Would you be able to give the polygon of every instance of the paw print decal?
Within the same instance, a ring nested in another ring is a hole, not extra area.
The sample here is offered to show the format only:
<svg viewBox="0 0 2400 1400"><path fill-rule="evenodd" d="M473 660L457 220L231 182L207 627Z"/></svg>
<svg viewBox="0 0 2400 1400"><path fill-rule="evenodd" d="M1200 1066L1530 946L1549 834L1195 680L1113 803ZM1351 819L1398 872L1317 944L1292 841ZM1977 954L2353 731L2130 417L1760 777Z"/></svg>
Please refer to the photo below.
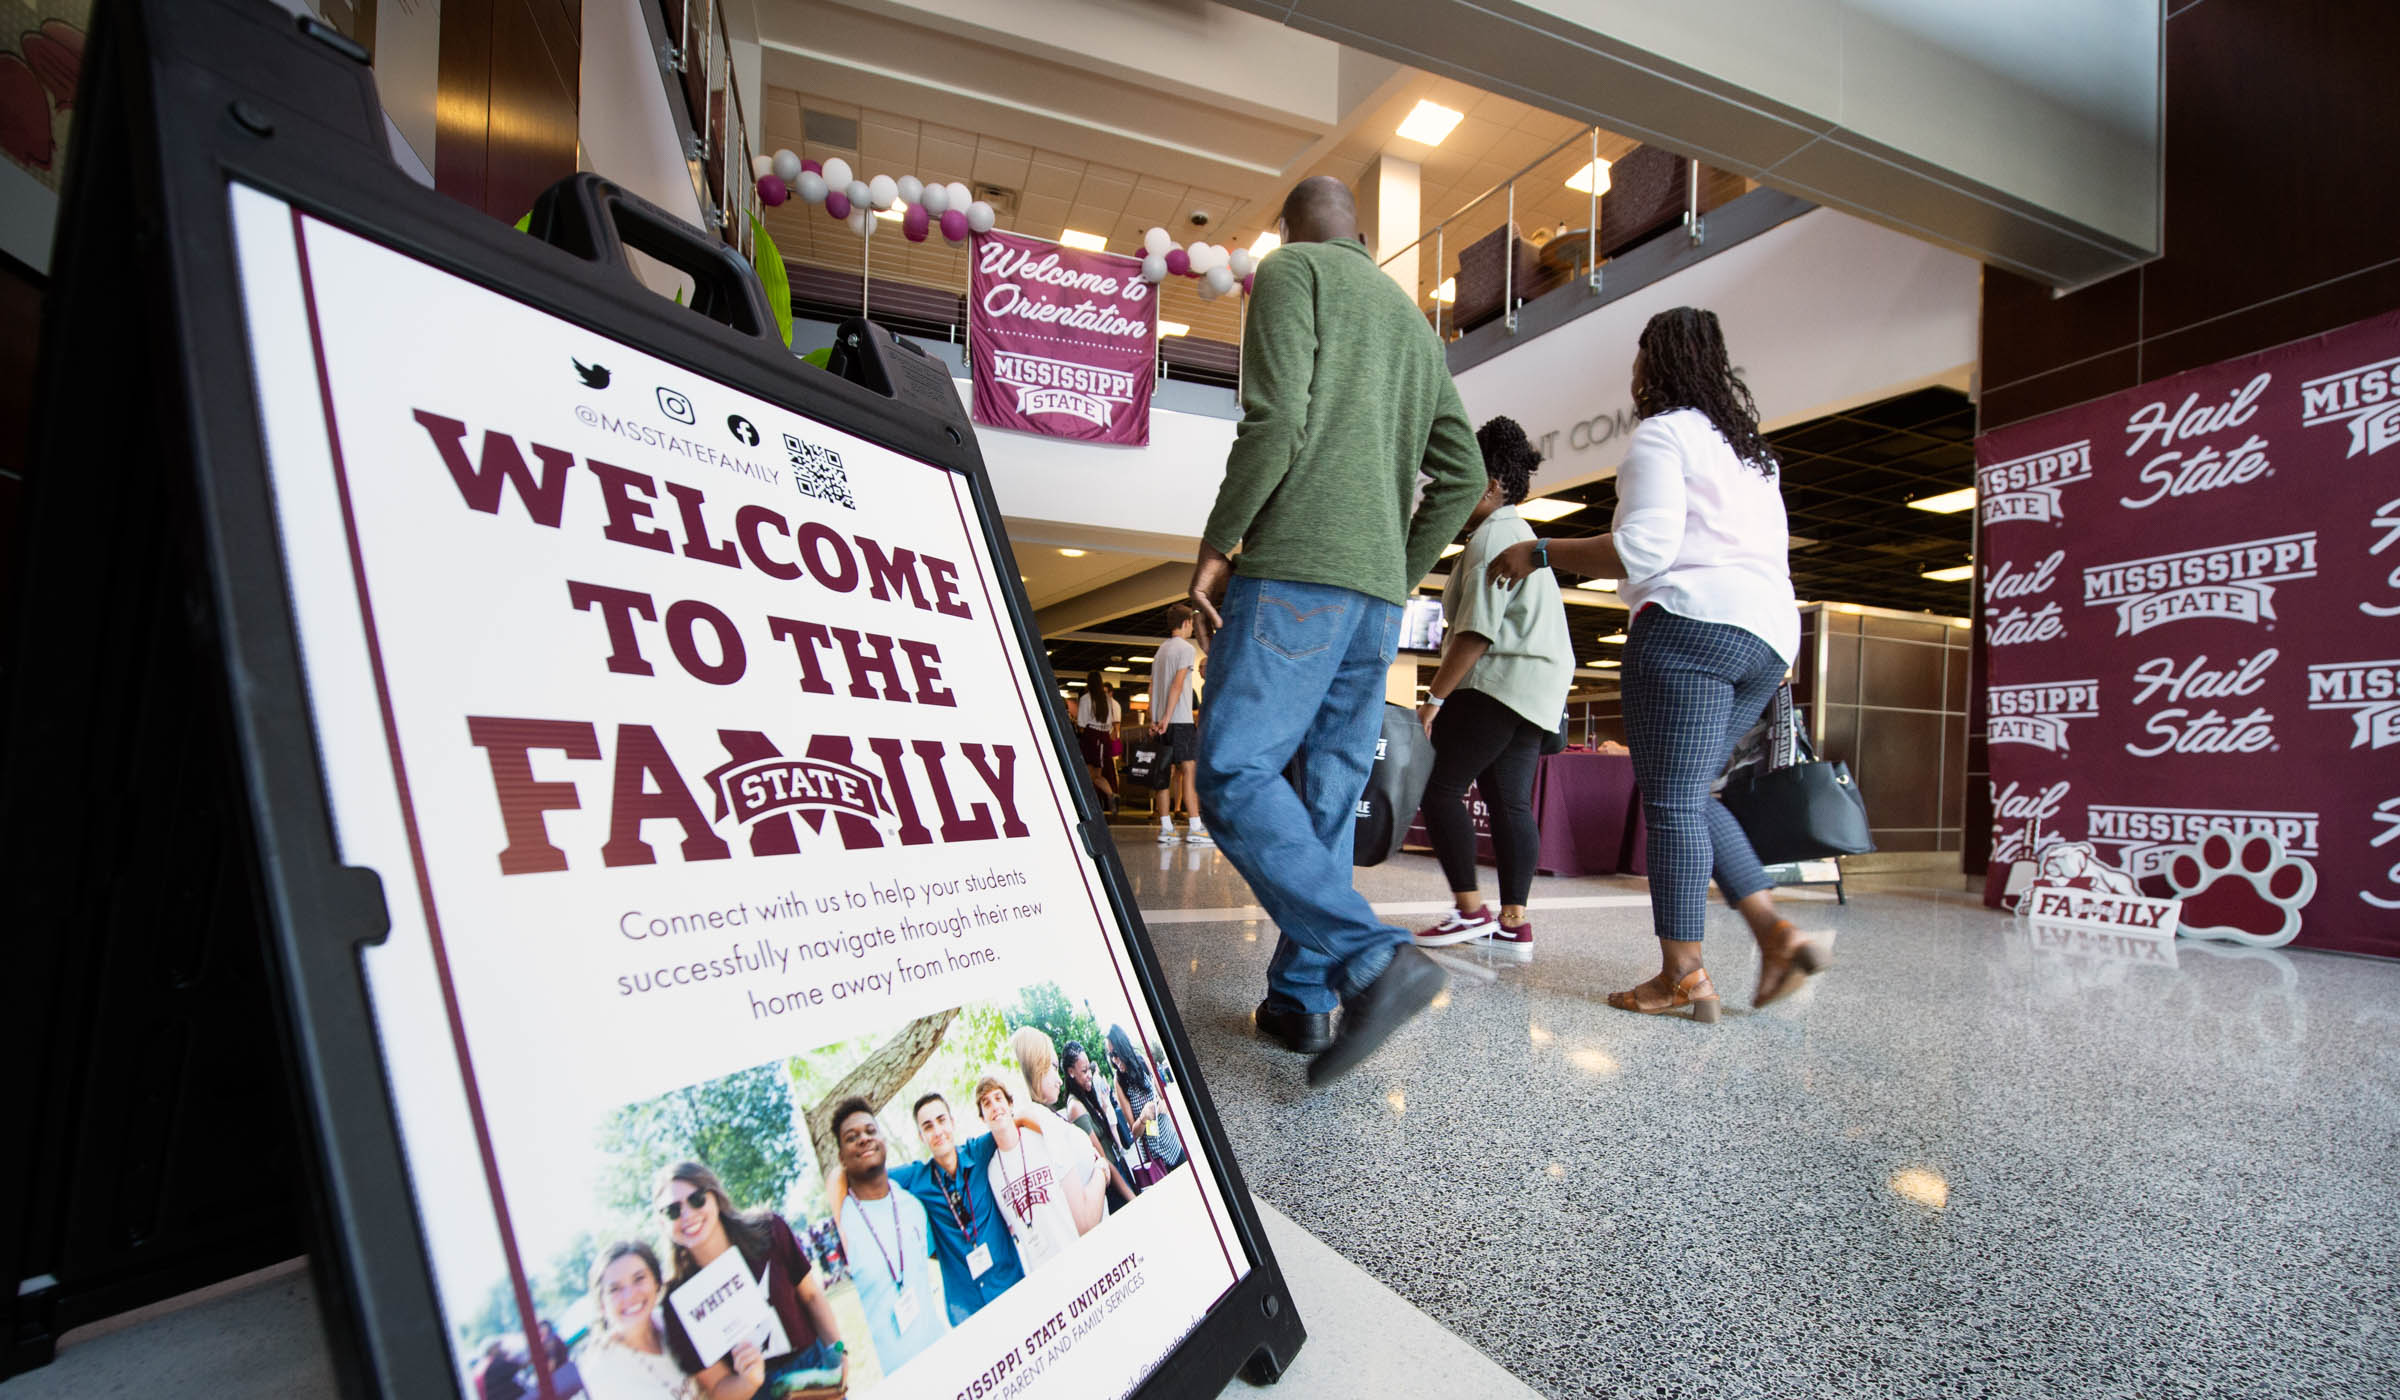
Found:
<svg viewBox="0 0 2400 1400"><path fill-rule="evenodd" d="M2179 932L2187 937L2234 942L2257 947L2276 947L2290 942L2300 930L2302 913L2317 889L2314 869L2306 860L2287 854L2278 838L2267 833L2230 834L2219 832L2171 857L2165 875L2173 893L2183 901Z"/></svg>

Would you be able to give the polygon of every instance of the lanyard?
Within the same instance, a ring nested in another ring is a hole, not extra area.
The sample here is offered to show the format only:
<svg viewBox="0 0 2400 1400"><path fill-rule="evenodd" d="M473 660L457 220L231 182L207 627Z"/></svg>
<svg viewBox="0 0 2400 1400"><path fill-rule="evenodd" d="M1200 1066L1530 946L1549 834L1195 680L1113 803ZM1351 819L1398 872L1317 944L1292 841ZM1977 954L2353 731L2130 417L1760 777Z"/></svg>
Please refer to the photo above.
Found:
<svg viewBox="0 0 2400 1400"><path fill-rule="evenodd" d="M964 1235L971 1241L976 1233L974 1222L974 1204L966 1165L962 1160L957 1186L953 1185L937 1163L930 1164L931 1174L944 1195L954 1220ZM962 1206L962 1193L966 1197Z"/></svg>
<svg viewBox="0 0 2400 1400"><path fill-rule="evenodd" d="M871 1218L871 1214L862 1203L860 1208L866 1229L884 1260L890 1277L896 1288L903 1285L901 1263L895 1261L892 1253L885 1250ZM906 1256L906 1244L903 1224L898 1210L896 1196L887 1193L887 1199L890 1203L895 1230L895 1247L904 1262Z"/></svg>

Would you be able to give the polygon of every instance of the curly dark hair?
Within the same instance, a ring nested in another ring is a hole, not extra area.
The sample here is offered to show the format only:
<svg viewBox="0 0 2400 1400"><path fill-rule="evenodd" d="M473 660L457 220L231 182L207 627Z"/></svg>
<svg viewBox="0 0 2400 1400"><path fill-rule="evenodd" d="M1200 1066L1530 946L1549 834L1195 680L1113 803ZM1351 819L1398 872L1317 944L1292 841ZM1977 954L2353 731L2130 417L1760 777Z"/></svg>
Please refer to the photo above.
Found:
<svg viewBox="0 0 2400 1400"><path fill-rule="evenodd" d="M1756 407L1751 391L1731 366L1719 320L1712 311L1680 306L1653 315L1639 336L1643 367L1635 392L1635 412L1646 418L1679 409L1695 409L1706 415L1740 460L1766 475L1774 476L1780 461L1758 432Z"/></svg>
<svg viewBox="0 0 2400 1400"><path fill-rule="evenodd" d="M1529 494L1531 477L1543 459L1515 419L1498 415L1476 430L1476 438L1483 455L1488 477L1501 483L1503 504L1513 505L1522 502Z"/></svg>

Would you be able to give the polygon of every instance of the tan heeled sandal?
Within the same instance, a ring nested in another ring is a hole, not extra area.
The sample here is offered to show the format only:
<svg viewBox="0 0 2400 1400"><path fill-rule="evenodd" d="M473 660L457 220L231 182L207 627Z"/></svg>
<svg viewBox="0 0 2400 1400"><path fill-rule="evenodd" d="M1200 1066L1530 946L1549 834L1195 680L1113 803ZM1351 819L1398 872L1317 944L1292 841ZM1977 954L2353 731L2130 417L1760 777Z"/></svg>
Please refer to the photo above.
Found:
<svg viewBox="0 0 2400 1400"><path fill-rule="evenodd" d="M1754 1009L1764 1007L1784 998L1799 989L1810 975L1821 973L1830 965L1830 955L1820 943L1797 938L1793 925L1786 921L1778 926L1779 930L1793 938L1781 955L1767 955L1762 948L1760 974L1753 1002Z"/></svg>
<svg viewBox="0 0 2400 1400"><path fill-rule="evenodd" d="M1720 1019L1721 1003L1705 968L1696 968L1675 982L1666 999L1652 1001L1649 983L1623 992L1609 994L1605 1000L1611 1007L1639 1014L1658 1015L1688 1009L1690 1020L1713 1025Z"/></svg>

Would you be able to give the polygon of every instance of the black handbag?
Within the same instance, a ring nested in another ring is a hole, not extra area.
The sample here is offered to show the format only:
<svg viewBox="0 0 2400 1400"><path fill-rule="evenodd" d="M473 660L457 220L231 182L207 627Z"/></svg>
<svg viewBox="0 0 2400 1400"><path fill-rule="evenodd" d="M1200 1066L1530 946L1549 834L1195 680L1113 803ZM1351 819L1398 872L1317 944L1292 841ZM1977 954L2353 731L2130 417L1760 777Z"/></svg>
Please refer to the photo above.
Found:
<svg viewBox="0 0 2400 1400"><path fill-rule="evenodd" d="M1145 733L1128 745L1127 778L1131 784L1157 790L1167 788L1171 774L1171 749L1165 737Z"/></svg>
<svg viewBox="0 0 2400 1400"><path fill-rule="evenodd" d="M1767 865L1871 852L1875 849L1860 791L1844 763L1819 760L1791 719L1791 695L1788 683L1777 690L1774 731L1787 737L1775 747L1767 766L1748 768L1728 778L1720 799L1750 839L1760 863Z"/></svg>
<svg viewBox="0 0 2400 1400"><path fill-rule="evenodd" d="M1386 702L1373 765L1359 803L1354 828L1354 865L1378 866L1398 852L1417 813L1434 764L1434 749L1415 710Z"/></svg>

